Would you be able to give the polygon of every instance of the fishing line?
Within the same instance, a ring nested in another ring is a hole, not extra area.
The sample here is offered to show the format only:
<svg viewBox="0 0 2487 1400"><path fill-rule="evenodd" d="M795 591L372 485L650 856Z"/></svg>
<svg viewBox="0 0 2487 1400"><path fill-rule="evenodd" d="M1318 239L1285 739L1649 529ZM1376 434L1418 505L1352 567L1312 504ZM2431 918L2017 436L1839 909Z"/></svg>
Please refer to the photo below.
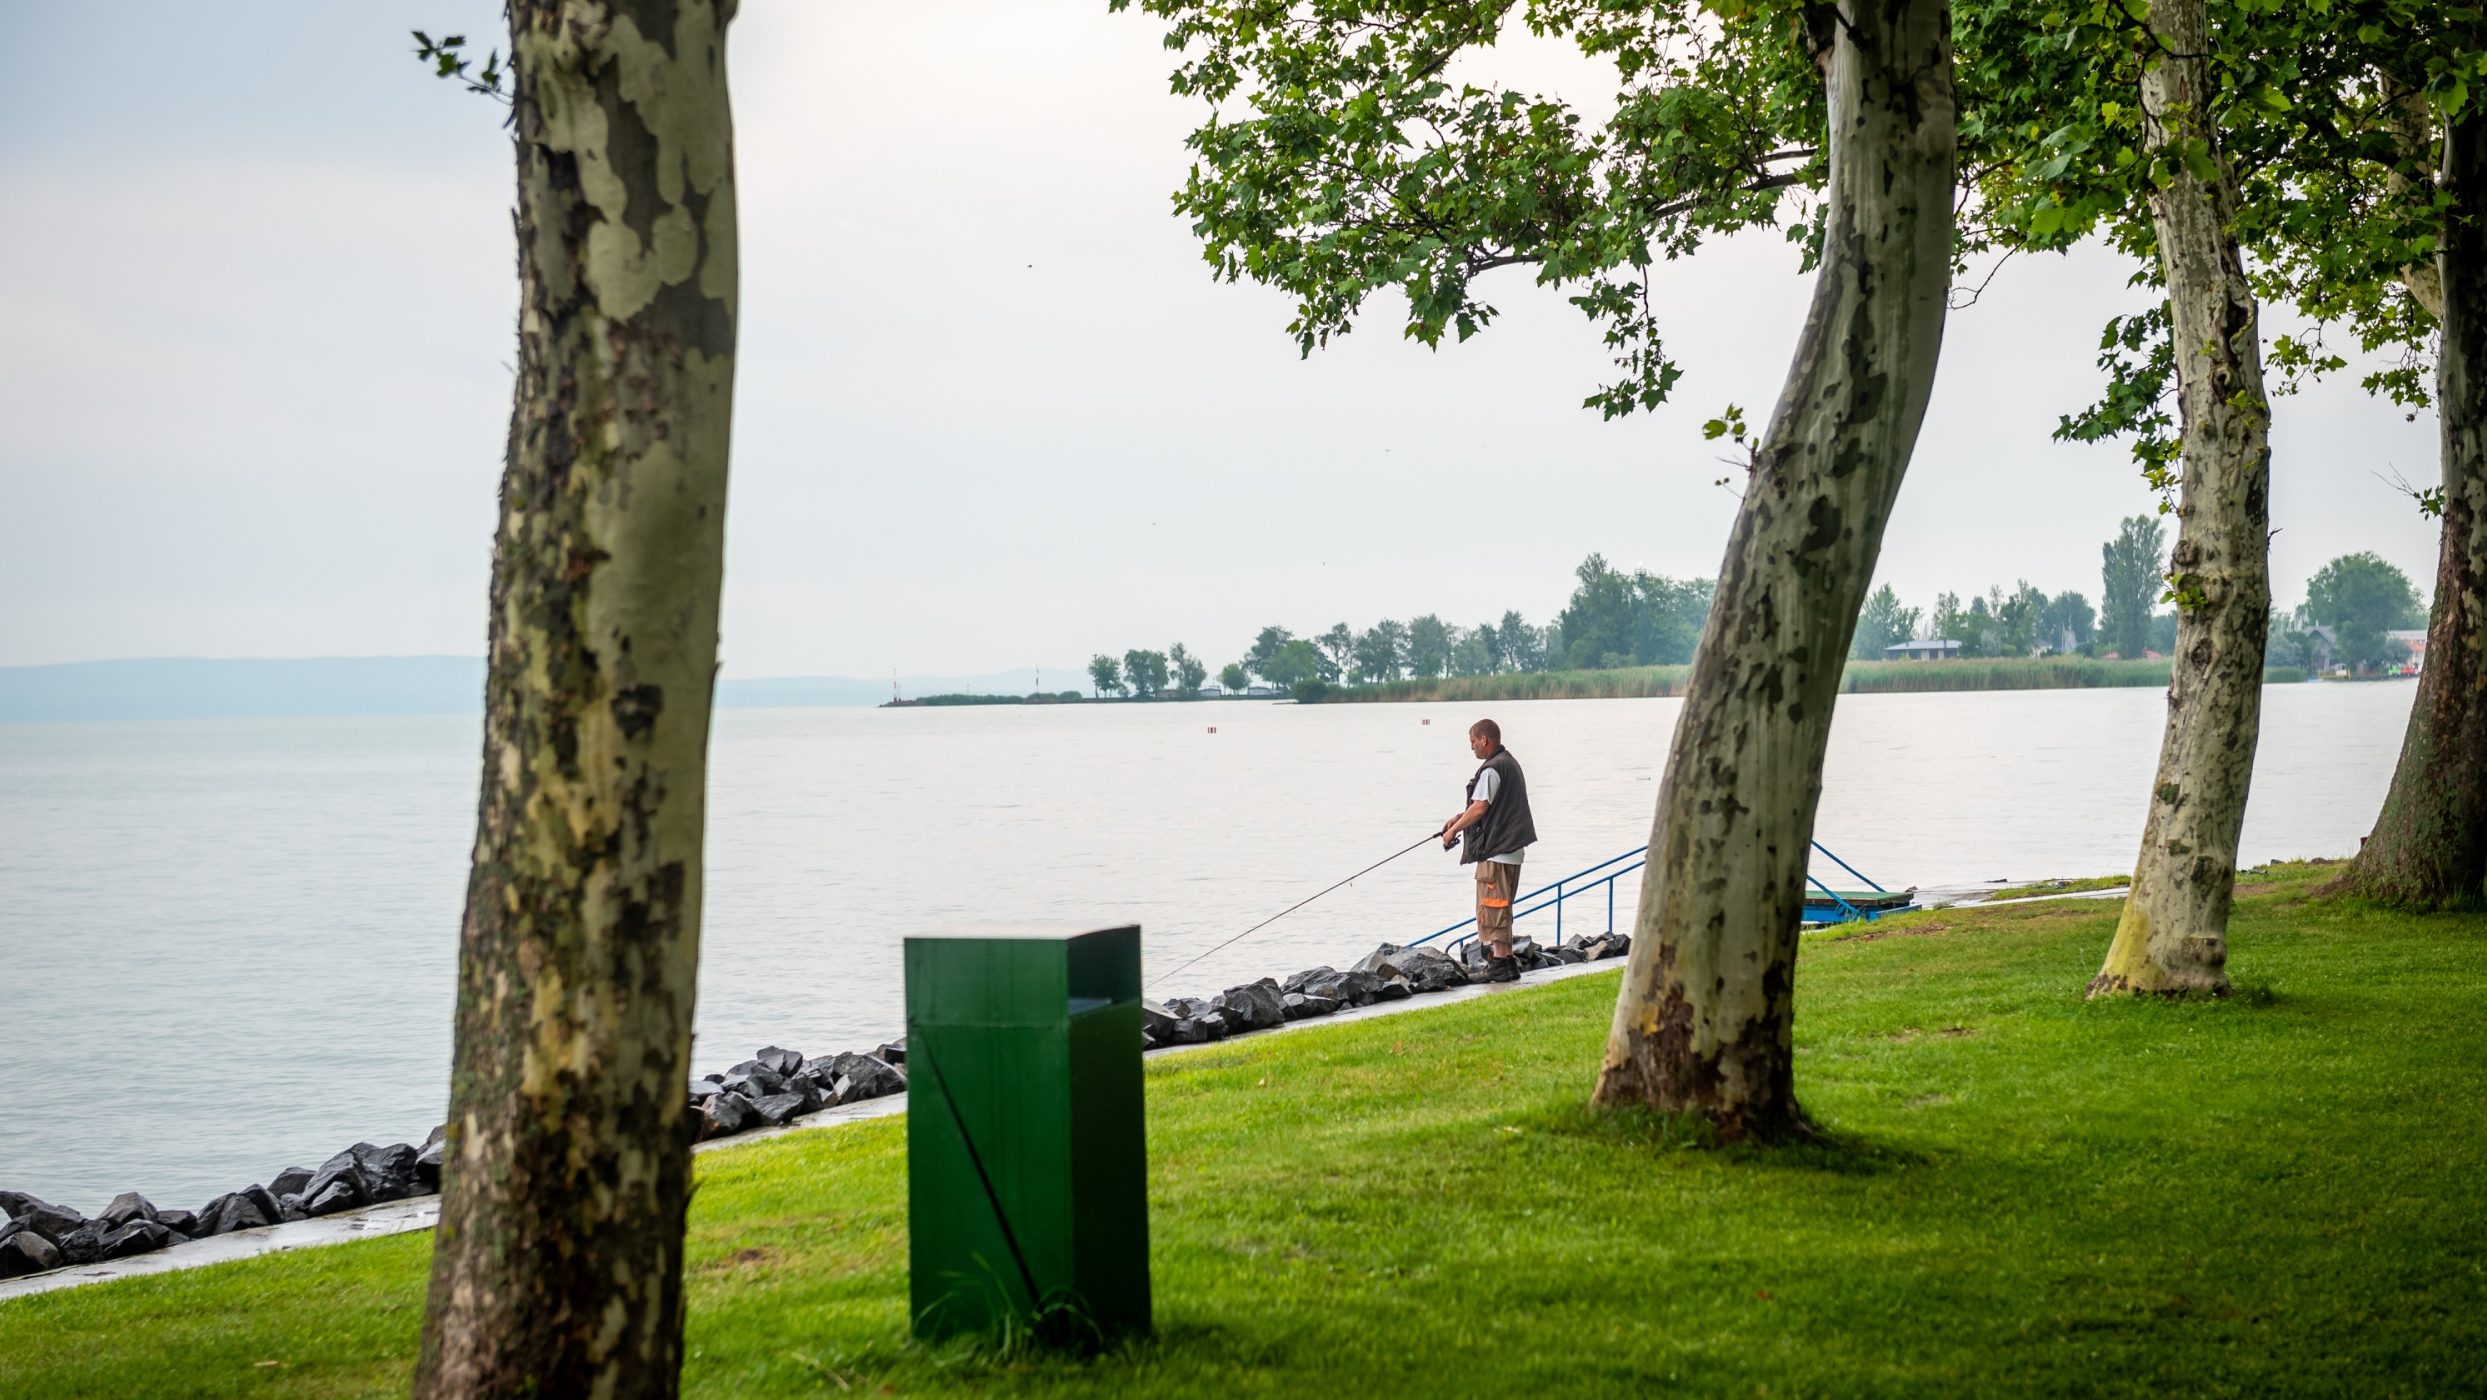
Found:
<svg viewBox="0 0 2487 1400"><path fill-rule="evenodd" d="M1441 833L1437 830L1407 847L1384 858L1304 899L1221 943L1172 970L1148 981L1147 986L1152 986L1181 972L1310 903L1431 842L1441 841Z"/></svg>

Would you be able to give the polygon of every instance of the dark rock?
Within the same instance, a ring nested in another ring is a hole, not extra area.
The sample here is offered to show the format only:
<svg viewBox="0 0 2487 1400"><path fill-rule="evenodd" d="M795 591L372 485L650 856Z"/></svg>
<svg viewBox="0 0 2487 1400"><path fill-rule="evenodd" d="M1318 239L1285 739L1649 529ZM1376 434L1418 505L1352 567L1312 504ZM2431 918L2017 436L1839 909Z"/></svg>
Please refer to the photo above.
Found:
<svg viewBox="0 0 2487 1400"><path fill-rule="evenodd" d="M1213 999L1191 997L1177 997L1166 1000L1165 1005L1179 1017L1195 1018L1207 1015L1216 1008Z"/></svg>
<svg viewBox="0 0 2487 1400"><path fill-rule="evenodd" d="M1336 970L1325 965L1295 973L1280 984L1281 993L1301 993L1306 991L1308 984L1337 976Z"/></svg>
<svg viewBox="0 0 2487 1400"><path fill-rule="evenodd" d="M1307 982L1303 990L1305 994L1327 997L1345 1006L1361 1006L1370 1004L1378 998L1383 979L1373 973L1351 971Z"/></svg>
<svg viewBox="0 0 2487 1400"><path fill-rule="evenodd" d="M1223 1039L1234 1032L1234 1024L1222 1013L1214 1010L1195 1018L1198 1026L1205 1032L1208 1039L1214 1041Z"/></svg>
<svg viewBox="0 0 2487 1400"><path fill-rule="evenodd" d="M1575 965L1587 961L1586 957L1579 949L1559 946L1548 951L1548 955L1557 962L1566 965Z"/></svg>
<svg viewBox="0 0 2487 1400"><path fill-rule="evenodd" d="M726 1091L722 1078L711 1076L693 1081L689 1088L689 1099L695 1103L700 1102Z"/></svg>
<svg viewBox="0 0 2487 1400"><path fill-rule="evenodd" d="M418 1150L410 1144L402 1142L378 1147L360 1142L350 1149L360 1165L370 1200L376 1203L405 1199L420 1192L416 1168Z"/></svg>
<svg viewBox="0 0 2487 1400"><path fill-rule="evenodd" d="M303 1207L304 1213L311 1216L324 1216L356 1208L366 1203L364 1197L354 1189L348 1178L340 1176L329 1179L320 1191L307 1199Z"/></svg>
<svg viewBox="0 0 2487 1400"><path fill-rule="evenodd" d="M273 1222L280 1217L280 1207L274 1196L262 1186L253 1185L236 1194L251 1202L269 1221Z"/></svg>
<svg viewBox="0 0 2487 1400"><path fill-rule="evenodd" d="M177 1234L190 1235L197 1233L198 1218L194 1213L186 1210L170 1208L161 1208L158 1213L158 1221Z"/></svg>
<svg viewBox="0 0 2487 1400"><path fill-rule="evenodd" d="M1383 943L1372 952L1351 966L1351 971L1386 976L1385 966L1394 955L1404 951L1399 944Z"/></svg>
<svg viewBox="0 0 2487 1400"><path fill-rule="evenodd" d="M40 1198L27 1193L5 1190L0 1190L0 1216L15 1218L24 1217L32 1207L50 1205Z"/></svg>
<svg viewBox="0 0 2487 1400"><path fill-rule="evenodd" d="M728 1075L724 1083L727 1090L755 1099L769 1095L785 1092L787 1085L786 1077L764 1066L752 1064L747 1067L739 1067Z"/></svg>
<svg viewBox="0 0 2487 1400"><path fill-rule="evenodd" d="M13 1217L27 1230L42 1237L57 1247L68 1236L86 1223L84 1218L76 1212L30 1196L24 1209Z"/></svg>
<svg viewBox="0 0 2487 1400"><path fill-rule="evenodd" d="M1215 1009L1223 1014L1232 1029L1238 1032L1270 1028L1283 1024L1286 1018L1283 996L1275 982L1265 980L1228 989L1216 999Z"/></svg>
<svg viewBox="0 0 2487 1400"><path fill-rule="evenodd" d="M700 1136L703 1140L738 1133L750 1127L756 1119L756 1110L752 1101L735 1092L715 1096L700 1107L703 1124Z"/></svg>
<svg viewBox="0 0 2487 1400"><path fill-rule="evenodd" d="M74 1266L93 1263L102 1257L104 1232L90 1221L67 1233L57 1243L63 1264Z"/></svg>
<svg viewBox="0 0 2487 1400"><path fill-rule="evenodd" d="M840 1051L836 1056L808 1063L802 1076L818 1087L822 1103L840 1105L903 1091L907 1085L904 1072L876 1057Z"/></svg>
<svg viewBox="0 0 2487 1400"><path fill-rule="evenodd" d="M322 1214L363 1204L371 1199L371 1189L355 1151L350 1148L329 1158L297 1193L306 1204L332 1202L336 1199L333 1189L342 1184L345 1188L345 1204L326 1204Z"/></svg>
<svg viewBox="0 0 2487 1400"><path fill-rule="evenodd" d="M1470 980L1469 973L1459 962L1438 948L1426 946L1395 949L1382 957L1375 970L1386 978L1395 977L1408 983L1412 992L1435 993L1464 984Z"/></svg>
<svg viewBox="0 0 2487 1400"><path fill-rule="evenodd" d="M274 1223L282 1213L263 1211L255 1200L244 1192L219 1197L201 1212L200 1235L220 1235L242 1230L261 1228Z"/></svg>
<svg viewBox="0 0 2487 1400"><path fill-rule="evenodd" d="M1162 1045L1180 1045L1204 1043L1213 1037L1198 1015L1177 1015L1169 1006L1144 1002L1144 1038L1154 1037L1151 1043Z"/></svg>
<svg viewBox="0 0 2487 1400"><path fill-rule="evenodd" d="M17 1222L53 1243L58 1243L77 1227L87 1222L87 1217L46 1201L31 1199L26 1209L17 1214Z"/></svg>
<svg viewBox="0 0 2487 1400"><path fill-rule="evenodd" d="M64 1261L57 1245L32 1230L21 1230L0 1239L0 1278L15 1277L61 1267Z"/></svg>
<svg viewBox="0 0 2487 1400"><path fill-rule="evenodd" d="M1413 993L1413 988L1405 979L1393 978L1382 982L1376 991L1375 1001L1394 1001L1408 999Z"/></svg>
<svg viewBox="0 0 2487 1400"><path fill-rule="evenodd" d="M1289 993L1284 995L1283 1000L1287 1020L1296 1020L1333 1014L1340 1004L1332 998L1304 993Z"/></svg>
<svg viewBox="0 0 2487 1400"><path fill-rule="evenodd" d="M783 1124L804 1111L807 1105L806 1095L799 1092L788 1092L768 1096L758 1100L754 1106L760 1122L770 1126Z"/></svg>
<svg viewBox="0 0 2487 1400"><path fill-rule="evenodd" d="M805 1065L804 1057L798 1052L778 1046L770 1046L758 1051L754 1059L758 1065L783 1078L794 1076Z"/></svg>
<svg viewBox="0 0 2487 1400"><path fill-rule="evenodd" d="M101 1244L100 1259L113 1260L161 1249L174 1242L174 1235L167 1227L153 1220L135 1219L106 1236Z"/></svg>
<svg viewBox="0 0 2487 1400"><path fill-rule="evenodd" d="M433 1130L417 1153L415 1168L417 1180L426 1191L438 1191L446 1150L445 1125Z"/></svg>
<svg viewBox="0 0 2487 1400"><path fill-rule="evenodd" d="M152 1222L158 1218L157 1209L142 1195L135 1192L126 1192L117 1196L96 1219L108 1233L118 1230L132 1222L142 1220Z"/></svg>
<svg viewBox="0 0 2487 1400"><path fill-rule="evenodd" d="M1559 961L1530 937L1522 936L1514 939L1513 954L1519 965L1524 971L1539 970L1561 965Z"/></svg>
<svg viewBox="0 0 2487 1400"><path fill-rule="evenodd" d="M299 1195L305 1191L316 1174L312 1169L298 1166L287 1168L280 1172L267 1184L269 1190L280 1198L288 1194Z"/></svg>
<svg viewBox="0 0 2487 1400"><path fill-rule="evenodd" d="M282 1222L292 1222L309 1218L311 1213L300 1195L288 1193L277 1197Z"/></svg>
<svg viewBox="0 0 2487 1400"><path fill-rule="evenodd" d="M875 1057L890 1065L903 1068L906 1057L905 1037L902 1037L895 1041L883 1043L872 1052Z"/></svg>

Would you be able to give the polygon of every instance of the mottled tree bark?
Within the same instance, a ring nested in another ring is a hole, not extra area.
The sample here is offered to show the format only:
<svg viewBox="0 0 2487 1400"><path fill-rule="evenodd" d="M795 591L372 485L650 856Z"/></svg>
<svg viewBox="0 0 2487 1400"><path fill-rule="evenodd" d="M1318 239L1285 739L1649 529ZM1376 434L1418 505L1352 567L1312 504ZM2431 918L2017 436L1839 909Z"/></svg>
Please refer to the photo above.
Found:
<svg viewBox="0 0 2487 1400"><path fill-rule="evenodd" d="M2258 305L2244 275L2233 223L2238 189L2207 112L2215 100L2204 56L2212 44L2204 0L2153 0L2148 21L2157 51L2140 84L2146 142L2154 152L2191 142L2207 152L2207 171L2184 158L2170 161L2173 179L2149 199L2172 319L2181 421L2182 481L2169 579L2180 604L2168 711L2142 846L2114 941L2089 993L2220 994L2227 990L2225 935L2258 731L2268 613L2268 410L2259 352Z"/></svg>
<svg viewBox="0 0 2487 1400"><path fill-rule="evenodd" d="M1803 1125L1792 1078L1792 981L1820 777L1843 662L1935 375L1954 237L1955 116L1948 4L1943 0L1854 0L1819 12L1829 122L1828 224L1814 295L1786 385L1764 438L1728 549L1659 792L1634 945L1594 1097L1603 1106L1634 1104L1707 1118L1724 1137L1769 1136Z"/></svg>
<svg viewBox="0 0 2487 1400"><path fill-rule="evenodd" d="M478 830L463 926L448 1158L416 1393L421 1396L671 1396L678 1386L683 1316L681 1261L691 1142L685 1099L698 947L706 748L716 651L736 308L736 231L723 37L733 0L511 0L520 283L519 360L492 581L489 683Z"/></svg>
<svg viewBox="0 0 2487 1400"><path fill-rule="evenodd" d="M2394 781L2372 833L2334 889L2419 908L2475 907L2487 886L2487 188L2487 119L2473 109L2446 131L2441 183L2452 201L2436 268L2434 309L2443 324L2436 374L2443 494L2438 570L2425 660Z"/></svg>

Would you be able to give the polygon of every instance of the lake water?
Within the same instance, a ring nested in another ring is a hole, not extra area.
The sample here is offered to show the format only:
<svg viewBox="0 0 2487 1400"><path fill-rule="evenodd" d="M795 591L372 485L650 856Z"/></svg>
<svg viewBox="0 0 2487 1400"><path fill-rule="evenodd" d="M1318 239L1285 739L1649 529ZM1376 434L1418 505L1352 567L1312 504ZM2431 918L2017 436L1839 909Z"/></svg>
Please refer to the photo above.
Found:
<svg viewBox="0 0 2487 1400"><path fill-rule="evenodd" d="M480 720L446 717L0 725L0 1183L92 1212L125 1188L186 1208L360 1140L417 1140L444 1116L458 922L472 828ZM980 924L1142 924L1152 977L1436 827L1459 806L1474 706L1226 703L1118 707L724 710L715 719L707 908L695 1067L721 1069L771 1041L813 1053L870 1046L900 1029L900 940L910 932ZM2133 860L2165 704L2161 691L2116 690L1843 697L1818 830L1824 844L1890 887L2113 873ZM2367 830L2390 779L2414 684L2289 685L2269 689L2244 859L2347 854ZM1528 773L1541 837L1523 873L1527 888L1642 844L1678 701L1538 701L1490 707ZM1465 917L1471 886L1450 855L1422 849L1154 988L1155 994L1199 993L1404 941ZM1603 927L1603 908L1573 904L1565 932ZM1624 883L1617 918L1628 927L1635 888Z"/></svg>

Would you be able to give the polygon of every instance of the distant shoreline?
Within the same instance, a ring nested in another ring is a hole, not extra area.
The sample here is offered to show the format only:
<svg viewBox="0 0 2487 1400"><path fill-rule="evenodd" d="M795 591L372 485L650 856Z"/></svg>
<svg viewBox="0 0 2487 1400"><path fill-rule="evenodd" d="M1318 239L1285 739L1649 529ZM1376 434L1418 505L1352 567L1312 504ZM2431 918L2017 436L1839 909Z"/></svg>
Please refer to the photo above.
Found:
<svg viewBox="0 0 2487 1400"><path fill-rule="evenodd" d="M2172 672L2166 657L2127 661L2051 657L1926 661L1851 661L1845 666L1840 693L1923 693L2104 688L2166 688ZM1681 697L1688 685L1692 667L1676 665L1581 671L1519 673L1393 681L1372 685L1329 688L1304 703L1501 702L1544 699ZM2265 670L2265 684L2300 682L2308 678L2294 667Z"/></svg>
<svg viewBox="0 0 2487 1400"><path fill-rule="evenodd" d="M896 698L881 703L877 708L890 709L964 707L1007 705L1047 706L1062 705L1110 705L1176 703L1209 703L1233 701L1275 701L1291 697L1272 694L1209 694L1101 697L1079 695L1073 691L1054 694L1036 693L1025 695L970 693L935 694L914 698Z"/></svg>
<svg viewBox="0 0 2487 1400"><path fill-rule="evenodd" d="M1692 671L1689 664L1574 671L1503 673L1481 676L1422 678L1352 686L1307 683L1293 695L1209 695L1100 698L1068 692L1030 695L952 694L885 702L883 708L1045 704L1147 704L1237 700L1294 700L1299 704L1482 703L1557 699L1670 698L1684 695ZM1926 661L1851 661L1844 668L1840 690L1844 695L2120 688L2165 689L2171 680L2169 659L2105 660L2077 657L2043 657ZM2301 683L2310 677L2292 667L2272 667L2265 670L2265 684Z"/></svg>

